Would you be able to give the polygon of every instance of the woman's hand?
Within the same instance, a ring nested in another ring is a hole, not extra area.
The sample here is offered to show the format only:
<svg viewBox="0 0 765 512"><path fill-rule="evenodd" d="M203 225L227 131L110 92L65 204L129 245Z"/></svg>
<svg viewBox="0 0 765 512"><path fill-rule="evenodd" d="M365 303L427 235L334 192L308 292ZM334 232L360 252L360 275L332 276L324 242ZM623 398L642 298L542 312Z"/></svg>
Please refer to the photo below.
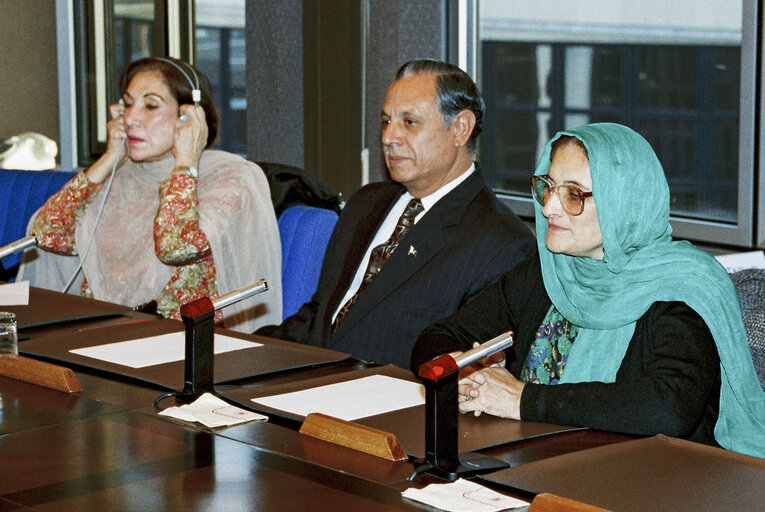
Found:
<svg viewBox="0 0 765 512"><path fill-rule="evenodd" d="M125 106L121 104L112 104L109 108L111 118L107 125L107 144L106 151L102 155L85 173L88 180L94 183L101 183L110 175L117 162L117 167L121 166L128 157L127 136L125 124L124 120L122 116Z"/></svg>
<svg viewBox="0 0 765 512"><path fill-rule="evenodd" d="M180 105L180 116L186 116L186 121L178 119L175 125L173 152L175 159L175 166L188 166L198 168L200 157L207 143L208 133L208 128L204 111L202 107L189 104Z"/></svg>
<svg viewBox="0 0 765 512"><path fill-rule="evenodd" d="M461 413L473 412L477 417L483 412L496 416L520 420L520 400L524 385L502 366L498 365L492 365L482 369L472 371L459 381L458 393L460 398L459 409Z"/></svg>
<svg viewBox="0 0 765 512"><path fill-rule="evenodd" d="M506 363L504 351L500 351L477 362L472 365L462 369L459 374L459 394L458 399L460 402L468 400L478 396L478 392L473 390L479 385L474 382L474 377L476 377L482 369L495 366L504 368ZM449 354L453 357L461 356L461 352L453 352ZM472 349L480 346L479 342L474 342Z"/></svg>

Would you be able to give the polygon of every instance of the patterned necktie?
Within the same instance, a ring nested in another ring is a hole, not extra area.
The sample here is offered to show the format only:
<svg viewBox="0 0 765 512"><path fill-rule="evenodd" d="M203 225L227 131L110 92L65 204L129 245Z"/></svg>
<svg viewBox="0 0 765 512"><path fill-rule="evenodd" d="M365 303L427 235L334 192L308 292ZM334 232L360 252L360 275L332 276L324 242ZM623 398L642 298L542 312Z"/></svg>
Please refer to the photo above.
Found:
<svg viewBox="0 0 765 512"><path fill-rule="evenodd" d="M381 269L387 260L393 253L401 241L414 224L415 218L424 208L420 199L414 198L408 204L400 218L390 238L382 244L377 246L371 251L368 265L361 283L358 290L343 306L338 312L332 326L333 331L336 329L340 322L352 307L360 294L371 282Z"/></svg>

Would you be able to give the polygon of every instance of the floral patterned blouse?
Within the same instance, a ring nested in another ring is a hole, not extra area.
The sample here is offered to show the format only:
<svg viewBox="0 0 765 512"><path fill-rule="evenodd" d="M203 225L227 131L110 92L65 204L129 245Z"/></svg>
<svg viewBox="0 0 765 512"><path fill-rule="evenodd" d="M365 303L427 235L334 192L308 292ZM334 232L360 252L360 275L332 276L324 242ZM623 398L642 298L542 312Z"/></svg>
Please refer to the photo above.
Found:
<svg viewBox="0 0 765 512"><path fill-rule="evenodd" d="M549 385L558 384L566 365L570 351L580 329L569 322L559 313L555 307L551 306L537 332L521 372L521 382Z"/></svg>
<svg viewBox="0 0 765 512"><path fill-rule="evenodd" d="M156 300L158 313L167 318L181 320L179 310L181 305L206 296L212 299L217 297L216 272L210 246L206 236L199 226L198 201L196 179L185 173L172 173L170 177L162 182L159 190L160 204L154 220L153 234L156 256L164 263L175 267L172 276ZM38 245L48 251L61 254L76 255L75 233L76 221L103 185L90 182L84 172L80 172L44 204L33 220L31 232L37 237ZM85 275L81 287L80 294L88 297L92 295ZM216 311L217 323L222 322L222 311Z"/></svg>

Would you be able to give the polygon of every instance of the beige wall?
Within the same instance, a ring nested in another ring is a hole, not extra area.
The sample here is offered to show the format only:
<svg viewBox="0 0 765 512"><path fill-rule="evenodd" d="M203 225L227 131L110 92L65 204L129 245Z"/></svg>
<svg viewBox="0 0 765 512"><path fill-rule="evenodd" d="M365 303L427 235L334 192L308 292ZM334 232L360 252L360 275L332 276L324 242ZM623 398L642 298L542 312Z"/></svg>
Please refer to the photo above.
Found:
<svg viewBox="0 0 765 512"><path fill-rule="evenodd" d="M0 20L4 21L0 41L0 136L0 140L25 131L39 132L55 140L58 145L59 131L57 73L55 1L51 0L0 0Z"/></svg>

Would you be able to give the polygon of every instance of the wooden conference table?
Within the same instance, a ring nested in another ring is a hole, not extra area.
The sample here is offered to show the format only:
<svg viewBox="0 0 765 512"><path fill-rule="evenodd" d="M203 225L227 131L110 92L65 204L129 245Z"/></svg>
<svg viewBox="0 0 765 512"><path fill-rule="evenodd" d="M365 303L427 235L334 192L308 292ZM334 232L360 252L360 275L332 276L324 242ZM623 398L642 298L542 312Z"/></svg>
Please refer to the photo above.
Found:
<svg viewBox="0 0 765 512"><path fill-rule="evenodd" d="M406 480L414 468L409 461L392 462L300 434L299 422L277 415L266 422L254 422L215 430L159 416L151 403L167 389L155 384L80 365L67 365L74 369L84 391L68 394L0 376L0 512L15 510L208 510L430 510L426 506L402 498L400 492L413 484ZM485 454L506 461L515 469L558 460L580 450L597 455L597 449L632 445L626 436L586 430L570 430L516 441L481 450ZM262 386L275 386L358 371L367 366L349 358L240 380L216 387L219 391L237 393ZM95 336L108 324L147 319L122 307L116 315L20 330L20 349L50 337L67 341L75 331ZM483 482L516 497L532 500L534 494L498 473L498 477ZM744 458L745 476L765 476L765 464L758 466L759 459ZM104 305L74 298L83 311ZM751 499L765 498L761 489L746 489ZM47 297L71 305L72 297ZM162 326L162 321L149 320L144 327ZM27 311L37 308L33 293ZM422 486L433 480L419 478L415 485Z"/></svg>

